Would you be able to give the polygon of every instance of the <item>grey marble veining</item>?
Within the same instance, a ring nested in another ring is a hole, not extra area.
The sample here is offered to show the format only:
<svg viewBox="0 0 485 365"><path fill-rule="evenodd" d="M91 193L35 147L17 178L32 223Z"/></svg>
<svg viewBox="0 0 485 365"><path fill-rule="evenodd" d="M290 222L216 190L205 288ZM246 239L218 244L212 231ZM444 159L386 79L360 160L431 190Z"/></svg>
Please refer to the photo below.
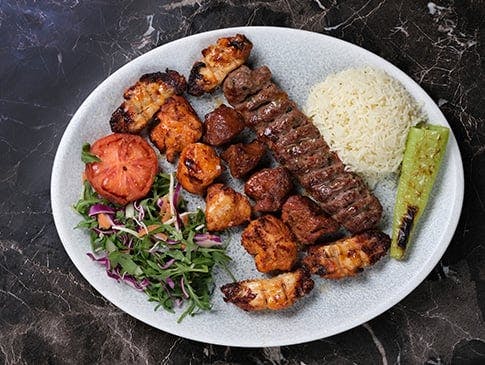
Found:
<svg viewBox="0 0 485 365"><path fill-rule="evenodd" d="M170 1L0 1L0 249L0 363L82 363L247 364L349 364L353 363L414 364L485 363L485 223L485 144L483 47L485 4L484 0L450 1L295 1L216 1L192 0ZM227 348L189 341L161 332L135 320L114 307L90 287L69 260L59 240L52 220L49 198L50 173L57 145L70 118L85 97L106 77L128 61L161 44L201 31L239 25L278 25L316 31L353 42L389 60L416 80L436 101L447 118L458 140L463 158L466 178L465 200L461 220L450 247L431 275L400 304L368 323L339 335L305 344L278 348L254 349Z"/></svg>

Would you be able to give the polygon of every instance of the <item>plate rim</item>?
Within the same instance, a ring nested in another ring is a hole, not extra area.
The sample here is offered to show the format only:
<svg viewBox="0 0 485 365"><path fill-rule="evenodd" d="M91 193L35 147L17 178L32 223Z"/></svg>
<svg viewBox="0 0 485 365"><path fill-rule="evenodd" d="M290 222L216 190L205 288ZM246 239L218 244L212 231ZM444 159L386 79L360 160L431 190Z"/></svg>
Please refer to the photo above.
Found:
<svg viewBox="0 0 485 365"><path fill-rule="evenodd" d="M84 278L100 295L125 313L150 326L171 334L199 342L244 348L253 347L285 346L298 344L330 337L354 328L367 322L385 312L407 297L412 291L418 287L435 267L450 244L461 216L464 196L464 172L460 149L450 125L450 141L456 150L453 156L456 164L455 178L457 187L449 223L445 230L443 243L437 248L424 264L423 269L399 290L396 294L370 309L339 326L335 326L333 331L329 334L322 336L315 332L300 334L297 338L280 340L276 338L260 342L243 340L239 343L228 342L221 338L204 339L195 332L188 333L177 330L177 327L162 328L151 323L131 307L122 303L116 303L91 280L87 276L78 266L72 252L68 249L67 238L59 227L61 219L60 212L57 208L58 204L55 191L59 191L61 178L58 173L61 162L62 153L67 147L65 145L66 137L74 132L74 125L72 121L82 114L89 100L96 97L101 87L117 74L122 72L131 63L158 51L162 48L169 45L173 46L188 39L192 39L232 32L243 32L248 29L259 31L268 31L294 33L306 33L310 36L317 36L355 49L379 60L399 73L426 96L436 108L439 116L449 124L439 107L425 90L409 76L395 65L378 55L353 43L328 35L306 30L285 27L263 26L245 26L216 29L195 34L172 41L155 48L131 60L111 74L95 87L83 101L71 118L62 136L56 151L51 174L50 195L51 208L57 233L64 248L74 266Z"/></svg>

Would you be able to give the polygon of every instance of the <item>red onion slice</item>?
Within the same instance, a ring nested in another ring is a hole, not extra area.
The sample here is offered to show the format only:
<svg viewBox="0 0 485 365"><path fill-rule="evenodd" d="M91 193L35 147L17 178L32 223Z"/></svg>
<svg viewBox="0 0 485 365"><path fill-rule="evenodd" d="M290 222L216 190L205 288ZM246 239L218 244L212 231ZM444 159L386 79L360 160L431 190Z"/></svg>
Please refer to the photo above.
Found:
<svg viewBox="0 0 485 365"><path fill-rule="evenodd" d="M95 204L90 207L88 214L90 217L96 215L103 213L112 215L116 213L115 212L114 208L108 206L103 204L97 203L99 204Z"/></svg>

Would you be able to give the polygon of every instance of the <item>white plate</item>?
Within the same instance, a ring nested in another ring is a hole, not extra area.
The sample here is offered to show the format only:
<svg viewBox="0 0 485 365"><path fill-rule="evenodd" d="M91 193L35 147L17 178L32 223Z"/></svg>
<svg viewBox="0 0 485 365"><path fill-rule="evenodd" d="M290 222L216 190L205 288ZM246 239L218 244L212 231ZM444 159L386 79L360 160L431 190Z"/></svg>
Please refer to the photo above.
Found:
<svg viewBox="0 0 485 365"><path fill-rule="evenodd" d="M123 91L145 73L163 70L168 67L187 75L194 61L200 57L200 51L219 37L243 33L255 44L249 61L256 65L269 65L275 79L299 105L303 106L311 85L322 80L329 74L354 66L370 65L383 69L401 82L416 99L421 102L432 124L449 125L437 106L421 87L405 74L387 61L357 46L328 36L299 30L268 27L247 27L217 30L184 38L159 47L137 58L114 73L98 86L75 113L63 136L56 155L52 174L51 195L54 219L61 240L72 261L89 283L113 304L134 317L154 327L190 339L216 344L249 347L276 346L300 343L333 335L361 324L382 313L397 303L418 286L438 262L451 240L459 218L462 204L464 184L461 158L455 138L451 135L444 161L430 202L414 241L409 261L399 262L385 258L373 268L355 278L337 282L317 278L314 291L296 306L286 311L269 313L247 313L223 302L218 288L213 295L213 311L187 318L180 324L175 323L178 316L161 311L154 311L154 304L147 301L145 295L107 277L102 268L85 256L90 248L88 233L73 229L80 219L71 207L81 194L81 176L84 166L80 159L81 146L109 133L109 117L122 100ZM229 253L234 259L232 267L238 279L260 276L254 268L253 260L239 244L237 231L229 245ZM376 193L385 207L383 229L388 232L394 197L394 189L384 185L377 189ZM201 117L213 107L218 96L190 99ZM230 280L224 273L217 273L217 287ZM168 169L167 163L162 163L163 168Z"/></svg>

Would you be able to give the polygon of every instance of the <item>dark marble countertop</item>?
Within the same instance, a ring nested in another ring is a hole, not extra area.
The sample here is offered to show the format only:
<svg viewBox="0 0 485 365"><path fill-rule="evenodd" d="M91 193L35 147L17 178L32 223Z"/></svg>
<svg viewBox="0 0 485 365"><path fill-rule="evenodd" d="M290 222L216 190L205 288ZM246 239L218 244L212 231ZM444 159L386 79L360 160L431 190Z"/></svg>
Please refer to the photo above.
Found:
<svg viewBox="0 0 485 365"><path fill-rule="evenodd" d="M222 364L352 364L412 364L485 363L485 147L483 46L485 7L484 0L444 1L337 1L333 0L223 1L215 0L139 1L36 1L2 0L0 6L0 363L17 364L105 363ZM248 349L222 347L185 340L150 327L132 318L109 303L86 282L68 258L58 237L51 214L49 189L52 164L58 143L72 115L90 92L106 77L121 66L154 47L191 34L218 28L243 25L274 25L305 29L326 34L355 43L389 60L419 83L438 104L452 126L462 153L466 178L465 200L459 226L445 255L427 279L402 302L370 322L339 335L305 344L278 348Z"/></svg>

